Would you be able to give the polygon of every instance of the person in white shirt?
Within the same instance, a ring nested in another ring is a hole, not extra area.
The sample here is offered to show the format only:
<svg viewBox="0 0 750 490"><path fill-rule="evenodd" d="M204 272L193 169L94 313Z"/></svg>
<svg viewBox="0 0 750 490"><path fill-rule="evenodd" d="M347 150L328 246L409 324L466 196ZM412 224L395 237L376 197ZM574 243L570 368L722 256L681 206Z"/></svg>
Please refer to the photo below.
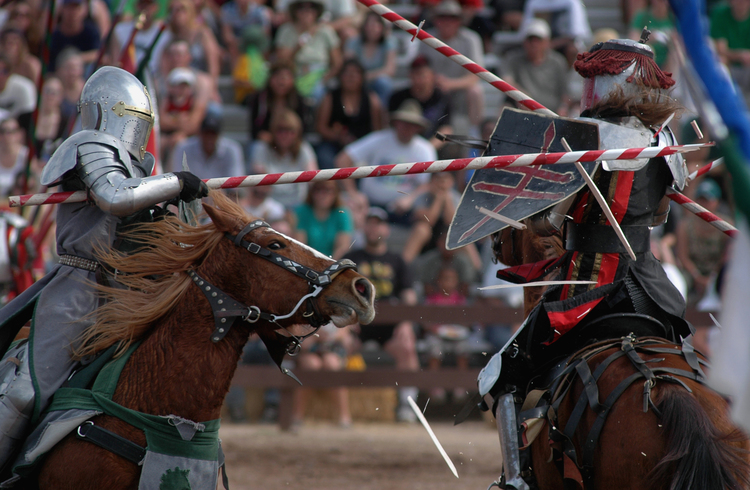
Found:
<svg viewBox="0 0 750 490"><path fill-rule="evenodd" d="M436 80L438 88L451 97L451 108L454 113L468 116L470 125L476 130L484 117L483 88L478 77L431 47L423 43L419 47L419 54L424 55L437 75ZM481 37L475 32L463 26L463 10L460 4L455 0L444 0L432 10L433 21L435 25L434 31L429 31L438 39L481 66L484 66L484 52ZM463 132L470 128L459 128L458 132Z"/></svg>
<svg viewBox="0 0 750 490"><path fill-rule="evenodd" d="M36 108L37 92L34 83L28 79L20 75L10 73L11 67L7 58L2 54L0 54L0 108L9 112L12 117L17 118L19 115L33 112Z"/></svg>
<svg viewBox="0 0 750 490"><path fill-rule="evenodd" d="M182 170L183 153L187 155L187 161L191 172L203 179L244 175L245 171L243 152L241 146L237 141L221 136L222 117L218 108L210 107L202 122L199 133L177 144L172 154L172 169L177 172Z"/></svg>
<svg viewBox="0 0 750 490"><path fill-rule="evenodd" d="M430 123L422 114L422 109L418 102L408 98L397 110L391 113L391 128L374 132L346 146L336 157L335 164L338 168L368 165L381 165L416 162L429 162L437 159L436 151L429 141L419 135ZM388 210L392 221L409 224L409 215L416 197L428 188L429 174L412 174L414 175L391 176L362 179L360 183L360 189L368 198L370 203ZM357 191L353 180L342 180L345 190L351 194Z"/></svg>

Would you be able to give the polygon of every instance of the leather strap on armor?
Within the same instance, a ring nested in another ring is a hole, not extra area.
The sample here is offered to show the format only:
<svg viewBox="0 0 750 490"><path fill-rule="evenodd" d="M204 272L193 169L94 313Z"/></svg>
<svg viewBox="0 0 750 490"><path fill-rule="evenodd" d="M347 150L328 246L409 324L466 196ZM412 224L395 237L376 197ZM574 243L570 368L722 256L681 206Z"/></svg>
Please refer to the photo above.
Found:
<svg viewBox="0 0 750 490"><path fill-rule="evenodd" d="M586 253L628 253L612 227L607 225L585 224L567 222L566 225L564 245L565 249ZM650 251L650 228L646 226L621 226L622 230L635 253L642 253Z"/></svg>

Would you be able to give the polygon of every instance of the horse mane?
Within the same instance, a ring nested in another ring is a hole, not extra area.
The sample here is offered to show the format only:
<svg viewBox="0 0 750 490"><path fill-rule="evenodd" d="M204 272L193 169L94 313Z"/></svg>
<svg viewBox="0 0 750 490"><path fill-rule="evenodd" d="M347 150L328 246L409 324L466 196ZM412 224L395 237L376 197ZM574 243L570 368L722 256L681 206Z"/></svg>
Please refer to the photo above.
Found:
<svg viewBox="0 0 750 490"><path fill-rule="evenodd" d="M105 304L91 314L95 319L94 323L84 331L74 344L73 355L76 360L91 355L119 343L115 356L123 354L131 344L149 331L155 323L170 313L179 302L192 281L184 272L189 269L196 268L208 257L224 236L211 221L197 226L192 226L181 221L173 214L153 222L135 225L120 235L140 247L136 252L127 254L111 248L96 250L97 259L105 270L116 271L116 286L93 284L94 289L105 299ZM220 192L210 192L214 206L237 218L238 224L244 223L252 219L238 204Z"/></svg>

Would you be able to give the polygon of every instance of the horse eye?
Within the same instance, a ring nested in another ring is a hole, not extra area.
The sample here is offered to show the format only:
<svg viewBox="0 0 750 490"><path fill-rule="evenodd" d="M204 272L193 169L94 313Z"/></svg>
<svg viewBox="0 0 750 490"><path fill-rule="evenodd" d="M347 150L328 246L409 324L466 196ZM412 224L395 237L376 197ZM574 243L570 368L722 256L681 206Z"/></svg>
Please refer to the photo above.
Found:
<svg viewBox="0 0 750 490"><path fill-rule="evenodd" d="M268 245L268 248L271 250L279 250L284 248L286 246L282 243L277 241L274 241Z"/></svg>

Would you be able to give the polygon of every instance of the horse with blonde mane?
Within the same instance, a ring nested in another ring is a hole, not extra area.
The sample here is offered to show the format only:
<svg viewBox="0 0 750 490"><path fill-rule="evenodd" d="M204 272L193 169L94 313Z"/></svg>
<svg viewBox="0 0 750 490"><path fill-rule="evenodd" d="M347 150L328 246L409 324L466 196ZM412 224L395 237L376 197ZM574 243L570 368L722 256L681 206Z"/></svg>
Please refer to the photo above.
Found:
<svg viewBox="0 0 750 490"><path fill-rule="evenodd" d="M274 360L279 363L286 352L293 352L301 340L301 332L308 334L331 320L338 328L358 322L369 323L374 317L374 289L369 281L356 272L353 262L337 262L272 229L268 225L246 214L240 206L221 194L212 191L213 205L203 204L210 223L192 227L171 216L155 222L136 226L126 237L138 247L135 253L125 254L112 250L100 251L99 260L106 270L115 271L116 285L98 287L108 301L96 312L96 322L84 335L74 352L80 358L95 355L116 345L115 359L139 344L124 364L110 401L146 416L162 416L199 428L201 421L216 421L242 351L251 333L257 333L266 343ZM138 489L142 466L75 434L69 434L46 455L37 473L39 489ZM90 424L145 449L149 432L104 412L90 419ZM157 478L148 488L160 486ZM204 481L216 481L216 473Z"/></svg>
<svg viewBox="0 0 750 490"><path fill-rule="evenodd" d="M531 450L531 465L524 477L533 477L541 490L580 488L586 490L615 488L620 489L686 490L690 489L737 490L750 488L750 441L730 421L727 401L705 385L706 358L688 345L673 343L663 338L639 337L627 333L633 325L622 325L623 338L609 338L614 330L597 324L604 337L590 331L583 336L590 344L565 359L558 359L555 374L543 373L532 379L529 396L520 416L524 431L522 439ZM558 256L564 251L559 236L540 237L528 231L505 229L495 237L494 252L499 261L510 266L532 263ZM541 298L543 288L525 288L525 308L527 315Z"/></svg>

